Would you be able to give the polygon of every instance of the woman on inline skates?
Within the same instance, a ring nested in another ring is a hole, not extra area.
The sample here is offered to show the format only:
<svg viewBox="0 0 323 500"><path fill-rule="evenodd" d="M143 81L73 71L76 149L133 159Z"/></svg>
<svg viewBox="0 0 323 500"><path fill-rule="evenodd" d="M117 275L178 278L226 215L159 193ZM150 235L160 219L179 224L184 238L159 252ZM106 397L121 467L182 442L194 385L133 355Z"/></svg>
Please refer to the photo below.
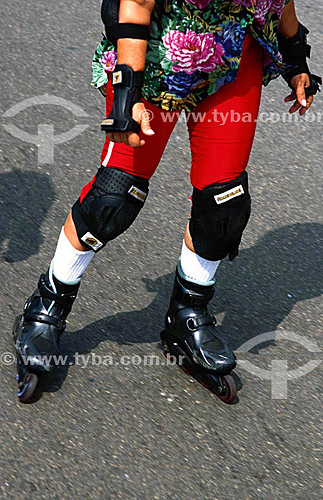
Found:
<svg viewBox="0 0 323 500"><path fill-rule="evenodd" d="M65 328L65 321L76 297L82 275L95 254L130 226L145 203L148 193L149 180L157 167L172 131L182 110L186 112L191 152L192 211L185 233L162 338L164 352L184 356L183 369L196 373L203 383L211 386L223 401L232 401L237 393L231 373L236 363L235 356L228 345L217 336L214 318L208 313L207 306L214 293L214 276L221 260L228 256L231 261L236 257L243 232L249 219L251 206L246 169L254 136L262 86L281 73L292 90L285 100L293 102L290 112L305 113L312 103L321 79L310 73L306 61L309 51L306 39L308 30L297 21L293 0L235 0L231 1L195 0L103 0L102 17L106 27L106 36L97 48L93 63L93 83L106 96L107 118L102 124L106 138L101 157L101 166L94 177L82 190L61 231L55 254L47 273L40 276L37 289L27 301L22 315L17 318L14 327L15 343L18 359L19 389L18 396L21 401L29 401L34 393L38 376L52 368L44 356L57 353L59 339Z"/></svg>

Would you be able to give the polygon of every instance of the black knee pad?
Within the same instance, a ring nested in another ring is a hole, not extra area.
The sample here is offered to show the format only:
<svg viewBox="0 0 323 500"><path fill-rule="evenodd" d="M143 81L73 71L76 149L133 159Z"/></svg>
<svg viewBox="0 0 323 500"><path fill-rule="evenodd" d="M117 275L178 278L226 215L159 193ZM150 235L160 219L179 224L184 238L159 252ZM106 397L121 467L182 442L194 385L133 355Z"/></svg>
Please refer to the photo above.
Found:
<svg viewBox="0 0 323 500"><path fill-rule="evenodd" d="M100 250L107 242L112 240L125 231L133 222L139 213L145 202L148 192L149 180L129 174L117 169L105 167L101 167L96 176L91 189L81 202L79 198L72 208L73 220L75 224L79 240L84 245L96 252Z"/></svg>
<svg viewBox="0 0 323 500"><path fill-rule="evenodd" d="M251 208L251 200L248 188L248 180L247 173L243 172L240 176L231 181L223 183L215 183L201 190L194 188L192 199L192 211L189 226L190 232L195 250L197 254L206 259L214 261L223 259L228 255L231 261L237 256L242 234L246 226L250 216Z"/></svg>

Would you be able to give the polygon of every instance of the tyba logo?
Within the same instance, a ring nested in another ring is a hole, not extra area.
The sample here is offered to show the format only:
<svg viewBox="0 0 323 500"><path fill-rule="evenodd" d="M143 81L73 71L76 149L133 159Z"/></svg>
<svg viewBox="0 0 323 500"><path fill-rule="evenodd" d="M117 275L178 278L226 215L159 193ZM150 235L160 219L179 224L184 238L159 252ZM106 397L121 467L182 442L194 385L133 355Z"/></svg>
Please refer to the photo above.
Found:
<svg viewBox="0 0 323 500"><path fill-rule="evenodd" d="M313 359L309 361L302 366L293 370L288 370L288 359L271 359L271 369L267 370L259 367L247 360L239 359L238 365L252 374L262 379L266 379L271 380L271 399L287 399L287 385L289 380L296 379L309 373L321 364L321 359ZM321 351L317 345L305 337L298 335L293 332L283 331L275 331L262 334L255 337L246 342L235 351L237 353L246 353L256 346L265 342L272 341L286 340L294 342L302 346L312 353L320 353Z"/></svg>
<svg viewBox="0 0 323 500"><path fill-rule="evenodd" d="M25 142L36 145L38 149L38 164L54 164L54 146L65 143L73 139L82 133L88 128L89 124L78 124L68 131L55 136L54 129L54 124L38 124L38 135L32 135L13 124L7 123L2 125L6 131L15 137ZM89 115L78 106L62 98L54 96L36 96L20 102L12 107L3 114L1 118L12 118L22 111L33 106L44 105L54 105L68 110L77 117L83 118Z"/></svg>

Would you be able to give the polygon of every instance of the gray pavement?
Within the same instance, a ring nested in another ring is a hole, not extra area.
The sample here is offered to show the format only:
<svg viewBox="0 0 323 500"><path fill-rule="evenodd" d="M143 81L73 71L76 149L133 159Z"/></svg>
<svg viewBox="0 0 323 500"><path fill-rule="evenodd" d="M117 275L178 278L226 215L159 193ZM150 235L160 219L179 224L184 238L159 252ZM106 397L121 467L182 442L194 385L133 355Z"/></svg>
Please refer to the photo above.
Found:
<svg viewBox="0 0 323 500"><path fill-rule="evenodd" d="M54 376L42 386L42 395L34 405L20 405L16 398L15 366L11 362L12 353L11 324L52 257L56 239L66 214L81 188L95 174L103 139L98 126L105 110L103 98L89 86L91 57L100 36L99 2L28 1L1 0L2 70L0 125L11 123L34 135L39 124L53 124L58 135L81 123L90 125L79 137L55 147L54 164L38 164L37 147L12 136L1 127L0 178L0 265L1 377L0 400L1 436L0 497L11 499L209 499L215 500L320 499L320 474L321 370L318 366L306 375L287 381L287 395L283 381L262 379L241 363L236 371L240 389L237 403L228 406L176 367L162 365L159 337L189 209L189 152L184 122L177 125L162 161L152 181L149 199L134 226L98 255L87 272L62 341L61 353L67 356L68 366L57 369ZM289 372L321 358L320 353L307 350L318 344L322 325L322 173L322 99L318 98L312 113L313 122L286 123L268 115L259 123L249 169L254 210L237 260L221 263L212 308L219 321L219 331L236 350L245 342L267 332L287 332L287 340L269 340L238 356L240 361L247 361L270 374L273 360L287 360ZM299 2L299 17L311 30L310 42L313 46L313 71L320 72L319 63L323 58L322 5L314 1ZM22 111L13 118L1 117L5 111L26 98L43 95L61 97L80 107L89 116L77 118L70 111L54 105L39 105ZM288 111L282 100L287 93L284 81L275 81L264 91L261 111L281 114ZM121 356L156 355L160 361L159 366L120 363ZM98 356L109 357L110 366L99 365Z"/></svg>

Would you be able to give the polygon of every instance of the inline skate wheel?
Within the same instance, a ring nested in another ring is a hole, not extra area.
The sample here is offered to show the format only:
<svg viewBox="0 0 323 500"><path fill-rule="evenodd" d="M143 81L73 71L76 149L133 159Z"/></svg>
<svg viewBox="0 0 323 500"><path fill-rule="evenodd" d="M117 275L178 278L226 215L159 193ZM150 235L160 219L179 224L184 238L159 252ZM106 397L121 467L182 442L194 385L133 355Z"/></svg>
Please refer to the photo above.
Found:
<svg viewBox="0 0 323 500"><path fill-rule="evenodd" d="M38 378L36 374L32 373L27 373L24 378L22 382L19 383L18 397L19 401L23 403L27 403L31 401L35 391L38 382Z"/></svg>
<svg viewBox="0 0 323 500"><path fill-rule="evenodd" d="M227 403L231 403L236 398L237 392L237 388L234 380L232 376L230 375L225 375L221 377L221 387L218 387L216 390L218 396L223 402Z"/></svg>

